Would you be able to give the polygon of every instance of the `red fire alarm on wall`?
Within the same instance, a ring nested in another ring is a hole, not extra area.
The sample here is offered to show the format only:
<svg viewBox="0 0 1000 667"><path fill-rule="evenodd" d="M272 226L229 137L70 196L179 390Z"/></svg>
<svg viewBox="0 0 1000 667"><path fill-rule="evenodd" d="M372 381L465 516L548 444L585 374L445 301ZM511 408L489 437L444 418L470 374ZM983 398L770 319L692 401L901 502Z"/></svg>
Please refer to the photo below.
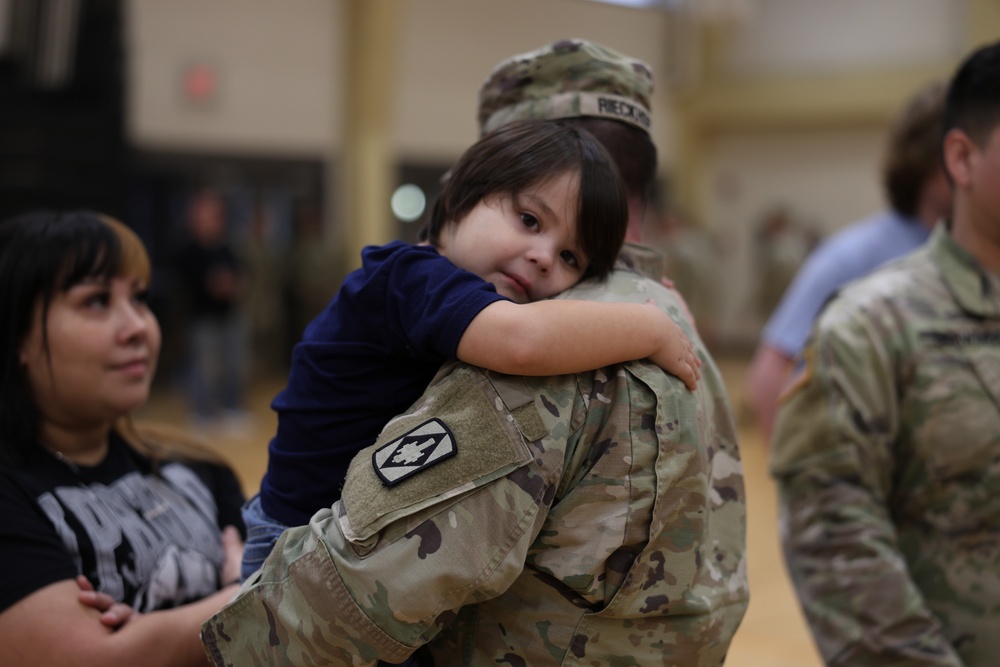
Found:
<svg viewBox="0 0 1000 667"><path fill-rule="evenodd" d="M204 63L196 63L187 67L184 72L182 85L184 98L189 102L199 105L203 105L213 100L217 94L218 86L218 77L215 68L211 65Z"/></svg>

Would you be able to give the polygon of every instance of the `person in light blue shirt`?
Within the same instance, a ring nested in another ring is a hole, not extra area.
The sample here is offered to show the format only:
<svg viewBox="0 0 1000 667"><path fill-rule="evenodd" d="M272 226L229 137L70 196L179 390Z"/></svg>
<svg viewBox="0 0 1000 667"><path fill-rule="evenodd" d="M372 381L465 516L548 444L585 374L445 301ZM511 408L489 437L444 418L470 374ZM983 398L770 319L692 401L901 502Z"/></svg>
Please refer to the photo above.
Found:
<svg viewBox="0 0 1000 667"><path fill-rule="evenodd" d="M950 211L951 193L940 163L939 150L940 121L943 108L944 83L934 82L920 90L902 110L891 128L883 171L883 182L890 204L889 209L848 226L823 242L804 262L764 328L747 375L747 395L765 441L769 439L780 395L797 356L804 347L816 318L826 303L842 286L919 247L928 238L931 228Z"/></svg>
<svg viewBox="0 0 1000 667"><path fill-rule="evenodd" d="M827 299L843 285L887 262L908 253L924 243L931 230L918 219L906 217L890 209L855 223L825 240L806 260L789 286L763 331L762 340L792 358L803 348L812 327L813 321Z"/></svg>

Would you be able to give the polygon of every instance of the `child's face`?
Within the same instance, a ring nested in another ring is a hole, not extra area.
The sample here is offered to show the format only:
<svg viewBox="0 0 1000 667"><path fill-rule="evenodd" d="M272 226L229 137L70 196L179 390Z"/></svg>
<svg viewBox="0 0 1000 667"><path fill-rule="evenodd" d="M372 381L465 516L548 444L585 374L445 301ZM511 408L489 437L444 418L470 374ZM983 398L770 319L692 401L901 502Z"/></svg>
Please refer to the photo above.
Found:
<svg viewBox="0 0 1000 667"><path fill-rule="evenodd" d="M447 225L442 231L437 246L439 251L456 265L481 277L494 285L499 293L517 303L524 303L553 296L578 282L586 271L588 262L577 243L578 174L567 172L522 193L516 201L506 197L482 201L461 221Z"/></svg>

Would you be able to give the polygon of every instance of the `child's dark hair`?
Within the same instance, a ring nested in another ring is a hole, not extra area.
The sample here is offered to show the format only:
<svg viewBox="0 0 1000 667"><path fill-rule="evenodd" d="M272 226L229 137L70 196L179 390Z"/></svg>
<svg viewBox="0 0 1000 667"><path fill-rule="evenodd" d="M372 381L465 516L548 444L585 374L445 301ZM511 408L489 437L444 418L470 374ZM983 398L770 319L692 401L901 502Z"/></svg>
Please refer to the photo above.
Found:
<svg viewBox="0 0 1000 667"><path fill-rule="evenodd" d="M53 297L90 277L108 278L133 273L148 280L150 271L149 259L139 238L120 222L94 212L75 211L71 212L34 212L0 221L0 312L3 316L0 326L0 463L22 462L27 449L36 446L39 413L20 362L19 351L34 322L36 304L41 304L43 347L47 350L45 321Z"/></svg>
<svg viewBox="0 0 1000 667"><path fill-rule="evenodd" d="M994 129L1000 122L1000 41L980 48L967 57L959 67L952 79L947 94L942 129L942 136L953 129L959 129L981 147L985 147Z"/></svg>
<svg viewBox="0 0 1000 667"><path fill-rule="evenodd" d="M628 217L627 198L617 167L603 146L589 133L557 120L524 120L510 123L485 136L465 152L450 173L436 202L423 237L435 244L446 225L458 223L482 201L502 197L516 199L521 192L571 170L579 175L577 235L580 248L590 261L585 277L604 277L610 272L624 240Z"/></svg>

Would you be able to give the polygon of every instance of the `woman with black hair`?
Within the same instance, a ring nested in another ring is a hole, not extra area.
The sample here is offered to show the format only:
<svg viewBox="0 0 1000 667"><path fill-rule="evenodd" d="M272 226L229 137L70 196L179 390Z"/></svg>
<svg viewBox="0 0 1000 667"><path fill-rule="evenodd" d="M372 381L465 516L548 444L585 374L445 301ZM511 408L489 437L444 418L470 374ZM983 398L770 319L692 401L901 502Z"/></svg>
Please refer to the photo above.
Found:
<svg viewBox="0 0 1000 667"><path fill-rule="evenodd" d="M0 492L0 640L6 665L205 665L198 634L201 623L233 596L242 554L241 489L232 471L210 453L162 429L138 428L128 415L147 401L160 347L160 328L146 301L151 263L139 238L122 223L94 212L31 213L0 222Z"/></svg>

